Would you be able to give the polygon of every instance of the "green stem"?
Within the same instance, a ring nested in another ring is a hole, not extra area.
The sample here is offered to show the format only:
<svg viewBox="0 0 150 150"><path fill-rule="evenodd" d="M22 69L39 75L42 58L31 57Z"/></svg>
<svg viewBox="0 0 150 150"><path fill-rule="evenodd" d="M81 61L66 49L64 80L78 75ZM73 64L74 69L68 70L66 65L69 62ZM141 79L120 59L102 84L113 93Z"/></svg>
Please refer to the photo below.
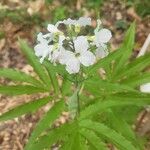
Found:
<svg viewBox="0 0 150 150"><path fill-rule="evenodd" d="M77 115L81 114L80 113L80 96L79 98L80 85L78 81L78 76L76 74L76 82L75 83L77 91L77 106L78 104Z"/></svg>

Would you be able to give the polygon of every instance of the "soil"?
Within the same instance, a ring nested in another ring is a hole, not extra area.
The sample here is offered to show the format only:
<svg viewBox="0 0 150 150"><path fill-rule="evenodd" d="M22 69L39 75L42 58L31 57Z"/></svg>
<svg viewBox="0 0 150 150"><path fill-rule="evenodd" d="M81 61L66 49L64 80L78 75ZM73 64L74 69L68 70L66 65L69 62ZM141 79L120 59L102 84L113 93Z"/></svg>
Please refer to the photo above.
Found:
<svg viewBox="0 0 150 150"><path fill-rule="evenodd" d="M150 20L148 16L143 19L139 16L132 7L127 8L124 3L118 0L110 0L109 2L105 2L103 7L101 11L103 24L111 30L113 34L113 38L111 41L111 46L114 50L122 42L124 33L130 23L136 20L137 27L136 34L136 44L134 53L136 55L142 46L147 36L150 31ZM32 67L28 65L26 60L20 50L18 43L18 37L20 37L27 40L29 44L33 47L35 40L35 32L39 30L39 27L33 26L32 27L24 26L21 24L15 24L9 21L10 20L5 20L0 26L0 32L2 29L5 33L5 38L0 39L0 67L16 68L28 73L33 73ZM0 150L23 150L23 148L26 143L29 136L35 125L49 106L49 105L42 108L35 113L22 116L13 120L0 123ZM17 97L12 97L0 95L0 114L7 111L12 108L23 103L42 96L43 95L31 95L33 96L25 95ZM150 132L150 112L145 109L140 114L138 119L137 117L137 132L142 136ZM125 22L124 27L118 27L115 23L121 20ZM0 84L5 84L9 82L8 80L0 79ZM149 143L146 150L150 150L150 143ZM64 119L62 117L59 121L63 123ZM89 13L90 16L92 16L92 9ZM93 21L93 26L95 23Z"/></svg>

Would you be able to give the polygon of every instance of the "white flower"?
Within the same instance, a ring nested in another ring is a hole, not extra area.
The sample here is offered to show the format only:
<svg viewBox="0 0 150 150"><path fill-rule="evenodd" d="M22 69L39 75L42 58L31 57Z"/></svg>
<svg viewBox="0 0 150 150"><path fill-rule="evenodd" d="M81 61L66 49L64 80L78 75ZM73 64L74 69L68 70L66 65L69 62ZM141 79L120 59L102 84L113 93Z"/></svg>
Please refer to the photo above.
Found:
<svg viewBox="0 0 150 150"><path fill-rule="evenodd" d="M75 52L67 51L68 50L63 50L59 58L59 62L66 65L66 69L70 74L74 73L78 73L80 69L80 64L84 65L85 66L89 66L94 64L96 59L93 53L89 51L88 52L89 44L86 37L84 36L80 36L78 37L73 41L74 45L74 48Z"/></svg>
<svg viewBox="0 0 150 150"><path fill-rule="evenodd" d="M59 57L64 49L63 46L63 41L65 40L65 36L61 35L60 34L58 44L54 50L53 49L51 61L52 62L56 63L54 62L59 61L59 59L58 61Z"/></svg>
<svg viewBox="0 0 150 150"><path fill-rule="evenodd" d="M53 47L51 44L49 47L48 42L47 40L43 38L43 34L41 33L40 32L37 36L37 40L39 41L39 45L38 43L34 48L36 57L37 56L38 57L40 57L40 62L42 63L47 56L51 53Z"/></svg>
<svg viewBox="0 0 150 150"><path fill-rule="evenodd" d="M47 30L51 33L56 33L61 31L59 30L58 29L55 25L51 24L48 24Z"/></svg>
<svg viewBox="0 0 150 150"><path fill-rule="evenodd" d="M107 45L105 49L104 46L106 45L103 45L103 47L100 46L97 48L95 53L97 58L100 59L98 58L103 58L107 56L109 53L107 49Z"/></svg>
<svg viewBox="0 0 150 150"><path fill-rule="evenodd" d="M100 29L100 27L102 23L100 19L98 19L97 22L97 26L94 31L94 33L98 32Z"/></svg>
<svg viewBox="0 0 150 150"><path fill-rule="evenodd" d="M87 17L80 17L78 21L77 22L79 25L84 26L89 25L90 27L91 23L91 18Z"/></svg>
<svg viewBox="0 0 150 150"><path fill-rule="evenodd" d="M144 93L150 93L150 83L147 83L140 86L140 91Z"/></svg>
<svg viewBox="0 0 150 150"><path fill-rule="evenodd" d="M53 39L51 39L48 40L44 38L48 37L50 38L51 34L44 35L41 33L40 32L37 36L37 39L39 43L34 47L35 53L36 56L39 57L40 57L40 62L42 63L47 56L49 61L50 59L50 61L55 63L58 59L58 57L60 53L63 43L63 40L66 38L62 35L59 36L59 40L57 44L55 45L51 45L47 44Z"/></svg>
<svg viewBox="0 0 150 150"><path fill-rule="evenodd" d="M110 30L104 28L99 31L95 33L96 39L95 38L96 42L95 40L96 44L97 45L101 44L104 43L102 44L106 43L111 39L112 35L110 31Z"/></svg>
<svg viewBox="0 0 150 150"><path fill-rule="evenodd" d="M95 34L95 38L94 42L97 47L96 54L97 58L102 58L108 55L108 52L106 43L111 39L112 35L110 30L104 28L99 31L96 31Z"/></svg>
<svg viewBox="0 0 150 150"><path fill-rule="evenodd" d="M91 25L91 18L87 17L81 17L77 20L75 20L68 18L67 20L59 21L57 22L55 26L58 27L59 25L59 24L63 23L61 24L70 25L77 25L82 26Z"/></svg>
<svg viewBox="0 0 150 150"><path fill-rule="evenodd" d="M58 21L55 25L49 24L48 23L47 30L49 31L48 33L44 35L40 32L37 37L38 44L34 47L35 53L35 55L39 57L41 63L43 62L46 57L50 62L54 64L59 63L65 65L66 69L70 74L77 73L81 70L80 69L81 65L87 67L94 64L96 60L96 56L98 58L102 58L108 55L107 44L111 37L111 32L107 29L100 29L101 24L101 20L97 20L97 27L94 31L95 35L87 36L77 36L81 29L81 27L84 27L88 25L91 25L91 18L84 17L80 17L78 20L74 20L69 18L65 20L61 21ZM61 24L61 23L69 27L64 33L58 29L59 24ZM91 46L96 47L95 54L94 53L90 51L91 47ZM66 32L72 33L67 35L66 35ZM71 27L74 26L74 28ZM65 44L64 42L65 39Z"/></svg>

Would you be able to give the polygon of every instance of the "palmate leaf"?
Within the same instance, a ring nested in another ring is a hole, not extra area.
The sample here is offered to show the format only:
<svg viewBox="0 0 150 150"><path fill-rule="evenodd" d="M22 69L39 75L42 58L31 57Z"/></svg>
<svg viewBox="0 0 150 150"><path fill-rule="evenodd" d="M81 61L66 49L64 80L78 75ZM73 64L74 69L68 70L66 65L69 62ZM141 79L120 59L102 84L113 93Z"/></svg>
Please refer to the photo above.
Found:
<svg viewBox="0 0 150 150"><path fill-rule="evenodd" d="M94 131L103 136L109 141L115 145L120 149L125 150L137 150L137 148L132 145L130 141L129 141L125 138L119 133L118 133L114 130L101 123L96 122L89 120L84 120L80 122L80 126L83 128L83 127Z"/></svg>
<svg viewBox="0 0 150 150"><path fill-rule="evenodd" d="M119 132L125 137L129 140L131 141L135 141L135 135L133 131L129 125L128 125L124 119L119 116L121 115L114 113L110 108L107 112L107 114L110 124L111 128L115 129L118 133Z"/></svg>
<svg viewBox="0 0 150 150"><path fill-rule="evenodd" d="M96 133L91 130L85 129L81 129L80 131L81 135L83 135L85 139L87 139L90 144L97 150L108 150L108 149L104 143L102 141L96 134Z"/></svg>
<svg viewBox="0 0 150 150"><path fill-rule="evenodd" d="M40 134L47 129L51 127L52 123L56 120L61 113L64 108L64 102L65 101L61 100L55 104L54 105L43 117L39 122L33 131L30 138L29 139L29 140L24 150L30 150L30 148Z"/></svg>
<svg viewBox="0 0 150 150"><path fill-rule="evenodd" d="M141 73L142 74L139 73L137 74L129 77L126 79L120 82L123 84L127 85L131 87L136 87L146 83L150 82L150 73L143 73L145 72Z"/></svg>
<svg viewBox="0 0 150 150"><path fill-rule="evenodd" d="M41 88L28 85L17 85L3 86L4 85L0 86L0 92L1 94L10 95L19 95L28 94L41 93L48 92L48 90Z"/></svg>
<svg viewBox="0 0 150 150"><path fill-rule="evenodd" d="M117 50L109 54L108 56L101 59L96 63L90 67L88 68L87 68L86 72L89 76L93 74L95 74L96 71L100 68L104 68L108 65L106 64L110 64L111 62L119 57L120 57L121 53L122 53L121 49L117 49Z"/></svg>
<svg viewBox="0 0 150 150"><path fill-rule="evenodd" d="M28 83L35 85L33 86L37 86L41 87L43 86L40 81L37 80L33 77L23 72L16 70L8 68L0 68L0 77L2 77L10 79L14 81L16 81Z"/></svg>
<svg viewBox="0 0 150 150"><path fill-rule="evenodd" d="M59 90L60 92L58 81L56 72L57 70L55 66L49 62L45 61L44 60L44 65L47 70L49 76L51 81L51 83L56 94L59 94Z"/></svg>
<svg viewBox="0 0 150 150"><path fill-rule="evenodd" d="M32 66L39 77L45 84L47 87L48 89L50 86L50 80L45 70L40 63L38 59L35 55L32 49L28 46L26 42L22 40L19 40L20 45L21 49L26 56L28 60L28 61L30 64Z"/></svg>
<svg viewBox="0 0 150 150"><path fill-rule="evenodd" d="M65 95L70 95L71 93L70 89L71 89L72 82L71 82L67 79L68 78L64 76L63 79L61 89L62 95L67 96Z"/></svg>
<svg viewBox="0 0 150 150"><path fill-rule="evenodd" d="M116 79L120 78L124 76L128 77L132 75L134 75L138 73L145 68L149 66L150 66L150 54L146 54L148 55L142 56L134 60L125 67L113 78Z"/></svg>
<svg viewBox="0 0 150 150"><path fill-rule="evenodd" d="M95 79L97 78L92 79L92 78L89 80L85 81L85 89L93 94L94 96L101 95L101 91L104 91L108 93L113 92L129 91L136 91L136 90L129 86L124 84L114 83L109 82L105 80L101 80L100 78Z"/></svg>
<svg viewBox="0 0 150 150"><path fill-rule="evenodd" d="M70 98L69 96L67 103L68 107L68 111L69 111L71 117L74 118L76 116L78 109L78 99L77 101L78 94L77 96L78 90L76 90Z"/></svg>
<svg viewBox="0 0 150 150"><path fill-rule="evenodd" d="M83 110L82 110L80 115L80 119L88 118L93 116L98 113L102 112L108 109L109 108L115 107L118 106L116 107L131 106L144 106L150 104L150 97L141 99L141 97L137 97L135 98L131 96L131 97L116 96L116 97L111 95L110 97L104 98L106 99L102 101L98 99L94 100L96 101L95 103L90 105Z"/></svg>
<svg viewBox="0 0 150 150"><path fill-rule="evenodd" d="M39 108L47 104L51 99L50 97L43 97L45 98L38 99L31 102L26 103L16 107L17 108L12 109L9 111L5 113L0 116L0 121L4 121L12 119L16 117L18 117L24 114L33 112L37 110Z"/></svg>
<svg viewBox="0 0 150 150"><path fill-rule="evenodd" d="M116 66L115 66L113 74L114 76L119 73L122 69L122 65L123 67L125 63L126 63L130 56L131 56L134 45L135 35L135 21L134 24L133 22L127 31L122 45L121 48L120 48L122 52L122 56L118 59L117 60Z"/></svg>
<svg viewBox="0 0 150 150"><path fill-rule="evenodd" d="M68 140L63 144L62 149L65 150L85 150L83 149L82 148L83 143L82 145L80 139L81 138L79 133L77 132L79 131L77 131L73 132L70 136L70 138L68 138Z"/></svg>
<svg viewBox="0 0 150 150"><path fill-rule="evenodd" d="M119 114L120 118L124 119L125 121L126 122L131 126L136 122L138 114L143 110L143 107L141 106L135 106L131 105L129 106L122 108L124 107L114 107L113 106L112 111L116 113L114 114Z"/></svg>
<svg viewBox="0 0 150 150"><path fill-rule="evenodd" d="M74 132L76 128L76 124L74 123L67 123L65 124L60 126L60 127L52 129L53 130L47 131L47 134L38 138L38 140L33 143L30 148L32 150L43 150L47 148L49 148L54 144L60 141L64 141L66 139L66 135L67 136L73 132L73 130Z"/></svg>

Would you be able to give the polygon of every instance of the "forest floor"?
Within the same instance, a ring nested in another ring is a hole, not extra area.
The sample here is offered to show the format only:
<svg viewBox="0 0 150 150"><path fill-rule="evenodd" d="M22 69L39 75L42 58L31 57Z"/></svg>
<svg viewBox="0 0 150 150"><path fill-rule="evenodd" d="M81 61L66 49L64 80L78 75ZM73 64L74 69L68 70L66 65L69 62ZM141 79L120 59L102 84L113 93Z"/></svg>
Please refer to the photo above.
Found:
<svg viewBox="0 0 150 150"><path fill-rule="evenodd" d="M22 38L27 40L29 44L33 47L35 43L35 37L36 33L43 29L36 24L28 23L16 23L11 21L8 17L0 22L0 67L16 68L27 73L31 73L33 72L32 68L28 65L26 60L20 50L18 43L18 37ZM111 41L111 45L112 49L117 48L122 41L124 33L130 23L136 20L137 27L136 28L136 42L133 57L135 57L142 46L147 36L150 31L150 17L141 18L135 11L133 7L127 7L122 3L118 0L111 0L111 2L106 1L100 11L102 15L102 19L104 26L108 27L112 31L113 37ZM47 106L37 112L33 114L29 114L13 120L2 123L0 123L0 150L22 150L29 136L35 125L40 118L42 116L43 112L47 110ZM16 97L12 97L0 95L0 114L1 114L16 106L35 98L42 96L40 95L33 95L31 96L27 95ZM139 115L136 122L137 128L137 132L142 136L146 134L150 133L150 112L143 110ZM38 1L36 5L29 2L26 6L28 13L32 13L32 11L40 11L44 14L46 8L42 2ZM2 4L10 8L17 9L14 7L23 7L25 3L14 0L7 0L4 2L2 0ZM85 15L90 16L95 19L93 10L85 10ZM78 9L82 8L82 3L78 3L74 9ZM56 0L52 7L57 6L62 4ZM0 83L7 84L5 83L11 82L1 79ZM147 147L147 150L150 150L150 143ZM93 25L94 27L97 21L93 21ZM47 21L51 22L51 17ZM59 121L63 123L63 119ZM1 10L1 2L0 4L0 8ZM119 20L124 20L123 22Z"/></svg>

